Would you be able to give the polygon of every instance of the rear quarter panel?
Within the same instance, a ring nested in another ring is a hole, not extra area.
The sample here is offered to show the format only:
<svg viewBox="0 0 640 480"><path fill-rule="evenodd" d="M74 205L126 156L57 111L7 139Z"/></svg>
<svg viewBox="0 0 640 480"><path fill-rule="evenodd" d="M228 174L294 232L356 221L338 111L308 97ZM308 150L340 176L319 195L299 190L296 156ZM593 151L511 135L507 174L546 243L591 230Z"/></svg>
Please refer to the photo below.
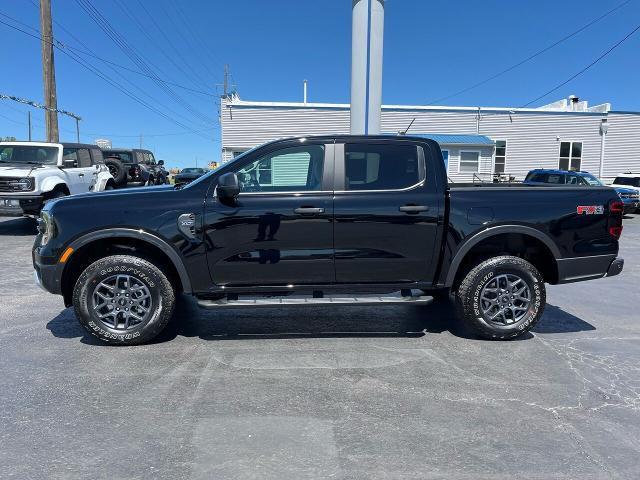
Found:
<svg viewBox="0 0 640 480"><path fill-rule="evenodd" d="M494 227L501 226L521 226L531 228L539 232L557 247L556 258L570 258L612 254L616 255L618 251L618 241L608 233L609 219L609 201L620 199L614 189L607 187L558 187L518 186L516 187L484 187L450 188L449 214L443 251L443 271L450 265L458 252L462 251L464 246L478 235ZM603 214L578 214L578 206L603 206Z"/></svg>

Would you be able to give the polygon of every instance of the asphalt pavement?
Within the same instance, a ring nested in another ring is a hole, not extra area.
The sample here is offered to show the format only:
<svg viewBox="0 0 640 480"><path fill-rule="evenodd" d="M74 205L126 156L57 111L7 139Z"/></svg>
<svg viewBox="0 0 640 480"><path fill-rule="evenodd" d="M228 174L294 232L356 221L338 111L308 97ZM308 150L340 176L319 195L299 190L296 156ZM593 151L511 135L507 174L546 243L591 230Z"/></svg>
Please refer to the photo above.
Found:
<svg viewBox="0 0 640 480"><path fill-rule="evenodd" d="M548 303L544 316L532 333L516 341L494 342L477 339L455 320L454 312L447 305L364 307L359 306L213 311L200 311L189 297L180 298L175 322L155 344L133 347L104 346L85 333L59 297L45 293L33 285L30 253L35 227L29 220L0 218L0 478L183 479L582 479L640 479L640 216L625 218L621 252L626 261L624 272L616 277L548 288Z"/></svg>

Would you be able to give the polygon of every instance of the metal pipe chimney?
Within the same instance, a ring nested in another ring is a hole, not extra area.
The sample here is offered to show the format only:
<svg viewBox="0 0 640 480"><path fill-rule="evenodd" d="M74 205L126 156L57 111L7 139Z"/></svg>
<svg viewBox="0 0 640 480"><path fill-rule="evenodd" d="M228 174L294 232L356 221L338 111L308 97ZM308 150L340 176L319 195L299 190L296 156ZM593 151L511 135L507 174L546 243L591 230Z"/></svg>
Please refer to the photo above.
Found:
<svg viewBox="0 0 640 480"><path fill-rule="evenodd" d="M384 16L384 0L352 0L352 45L351 90L350 130L352 134L379 134L381 111Z"/></svg>

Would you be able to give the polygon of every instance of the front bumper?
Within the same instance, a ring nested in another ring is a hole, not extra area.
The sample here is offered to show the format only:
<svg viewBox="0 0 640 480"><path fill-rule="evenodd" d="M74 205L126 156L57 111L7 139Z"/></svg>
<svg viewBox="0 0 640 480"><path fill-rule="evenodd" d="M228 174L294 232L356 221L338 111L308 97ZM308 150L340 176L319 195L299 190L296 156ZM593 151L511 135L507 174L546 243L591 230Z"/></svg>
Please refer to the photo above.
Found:
<svg viewBox="0 0 640 480"><path fill-rule="evenodd" d="M623 202L624 206L623 209L623 213L627 214L628 213L633 213L637 211L640 207L640 202Z"/></svg>
<svg viewBox="0 0 640 480"><path fill-rule="evenodd" d="M598 255L592 256L557 259L558 273L558 284L569 283L588 280L617 275L623 270L624 260L621 258L617 258L616 255Z"/></svg>
<svg viewBox="0 0 640 480"><path fill-rule="evenodd" d="M36 249L32 252L32 256L34 271L34 279L36 284L45 291L55 294L62 294L61 281L64 264L60 264L57 262L57 258L41 256Z"/></svg>
<svg viewBox="0 0 640 480"><path fill-rule="evenodd" d="M20 217L26 215L38 215L44 203L44 197L41 195L20 195L2 194L0 197L0 216Z"/></svg>

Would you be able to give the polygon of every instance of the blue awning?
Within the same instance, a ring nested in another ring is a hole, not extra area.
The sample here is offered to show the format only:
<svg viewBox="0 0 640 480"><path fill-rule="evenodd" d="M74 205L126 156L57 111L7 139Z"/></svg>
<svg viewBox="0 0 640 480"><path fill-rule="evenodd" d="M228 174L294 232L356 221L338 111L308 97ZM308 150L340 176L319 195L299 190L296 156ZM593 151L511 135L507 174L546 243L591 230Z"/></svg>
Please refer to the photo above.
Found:
<svg viewBox="0 0 640 480"><path fill-rule="evenodd" d="M441 145L462 145L485 146L494 146L495 142L488 137L483 135L453 134L430 134L428 133L418 134L411 133L408 135L426 138L436 141Z"/></svg>

